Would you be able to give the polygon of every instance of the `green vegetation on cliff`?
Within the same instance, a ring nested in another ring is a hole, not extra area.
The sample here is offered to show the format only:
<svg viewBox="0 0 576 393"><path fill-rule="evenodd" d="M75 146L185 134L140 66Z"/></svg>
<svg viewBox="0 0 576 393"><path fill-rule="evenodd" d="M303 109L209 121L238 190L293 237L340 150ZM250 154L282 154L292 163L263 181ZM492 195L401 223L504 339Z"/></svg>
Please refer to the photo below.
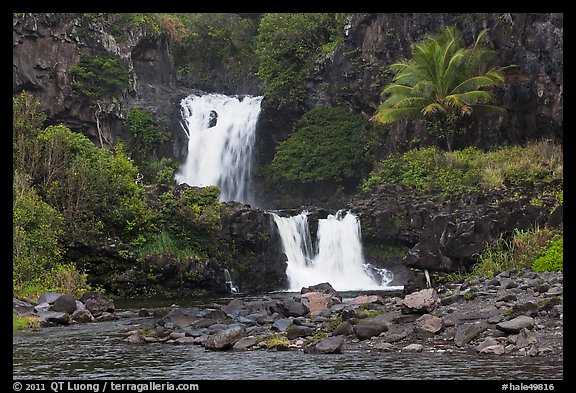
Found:
<svg viewBox="0 0 576 393"><path fill-rule="evenodd" d="M170 274L180 277L175 290L197 279L194 266L205 268L209 260L215 267L223 257L221 249L228 246L218 237L225 205L218 201L220 190L217 186L199 187L178 186L173 182L174 170L173 161L169 159L154 159L151 151L162 134L156 121L148 112L138 109L129 112L126 123L132 133L131 153L140 157L148 176L142 176L137 161L128 157L124 143L118 141L113 150L98 147L85 136L61 124L43 127L45 116L39 109L41 104L29 93L25 92L13 97L13 132L13 286L15 296L33 300L42 292L57 291L79 295L92 287L108 290L123 296L147 296L169 292L160 285ZM236 250L237 263L243 261L242 250Z"/></svg>
<svg viewBox="0 0 576 393"><path fill-rule="evenodd" d="M344 14L319 13L272 13L263 15L256 39L256 50L259 60L258 76L265 86L265 97L272 104L279 108L289 105L300 105L306 97L305 79L311 71L311 67L318 58L334 49L337 44L343 40Z"/></svg>
<svg viewBox="0 0 576 393"><path fill-rule="evenodd" d="M83 55L80 59L80 63L70 69L70 75L73 80L72 87L82 95L94 99L99 99L110 96L117 97L121 97L125 89L128 87L129 75L128 69L121 63L120 59L108 54L98 54L100 55L89 56Z"/></svg>
<svg viewBox="0 0 576 393"><path fill-rule="evenodd" d="M563 155L562 146L546 140L529 143L525 146L505 146L487 152L471 147L451 152L445 152L433 147L414 149L402 154L396 154L379 162L361 186L362 192L366 193L381 185L388 183L412 186L419 190L429 192L437 192L449 197L482 189L487 190L504 186L517 188L527 184L534 184L550 183L563 178Z"/></svg>

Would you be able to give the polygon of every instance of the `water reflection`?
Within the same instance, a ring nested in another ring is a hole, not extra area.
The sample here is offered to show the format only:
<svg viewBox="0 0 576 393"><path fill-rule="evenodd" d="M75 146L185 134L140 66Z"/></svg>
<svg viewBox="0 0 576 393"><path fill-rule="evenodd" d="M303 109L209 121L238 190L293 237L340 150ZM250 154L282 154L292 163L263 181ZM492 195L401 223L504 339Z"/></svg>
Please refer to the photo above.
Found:
<svg viewBox="0 0 576 393"><path fill-rule="evenodd" d="M39 331L15 332L13 338L13 379L79 378L84 379L147 379L156 378L182 380L235 380L239 379L260 380L363 380L386 379L410 380L433 379L460 379L548 380L564 378L562 361L545 358L507 357L505 362L499 356L480 356L476 354L371 352L347 351L338 355L311 355L298 351L282 352L264 351L234 352L212 352L195 345L128 345L122 339L122 333L128 329L151 325L156 321L151 318L133 318L114 321L63 327L46 328Z"/></svg>

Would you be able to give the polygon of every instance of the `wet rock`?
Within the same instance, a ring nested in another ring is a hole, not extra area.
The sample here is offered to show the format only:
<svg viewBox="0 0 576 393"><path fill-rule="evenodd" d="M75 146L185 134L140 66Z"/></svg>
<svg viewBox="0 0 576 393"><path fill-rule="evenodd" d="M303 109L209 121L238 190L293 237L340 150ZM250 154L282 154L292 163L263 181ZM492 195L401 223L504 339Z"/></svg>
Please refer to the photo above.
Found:
<svg viewBox="0 0 576 393"><path fill-rule="evenodd" d="M78 323L86 323L93 322L94 318L88 309L77 309L72 313L71 318L74 321Z"/></svg>
<svg viewBox="0 0 576 393"><path fill-rule="evenodd" d="M251 347L255 346L257 342L256 338L253 336L246 336L248 337L244 337L239 340L233 345L232 350L237 351L241 351L246 350Z"/></svg>
<svg viewBox="0 0 576 393"><path fill-rule="evenodd" d="M316 315L330 310L333 305L340 302L340 300L332 295L319 292L307 292L302 295L303 303L309 310L311 315Z"/></svg>
<svg viewBox="0 0 576 393"><path fill-rule="evenodd" d="M369 321L367 322L362 322L355 325L353 330L357 338L361 340L365 340L375 336L379 336L382 333L387 331L388 327L385 323L381 323L373 321Z"/></svg>
<svg viewBox="0 0 576 393"><path fill-rule="evenodd" d="M341 302L342 298L340 294L328 283L322 283L308 287L305 287L301 289L301 294L306 294L310 292L317 292L329 295L336 298Z"/></svg>
<svg viewBox="0 0 576 393"><path fill-rule="evenodd" d="M458 326L454 337L454 342L458 347L462 347L468 343L472 340L479 334L487 329L488 327L487 323L483 322L475 322L471 323L468 323Z"/></svg>
<svg viewBox="0 0 576 393"><path fill-rule="evenodd" d="M391 352L395 350L394 345L388 342L382 342L380 341L375 344L374 343L373 349L379 350L385 352Z"/></svg>
<svg viewBox="0 0 576 393"><path fill-rule="evenodd" d="M306 315L311 312L307 306L300 302L298 302L292 299L287 299L284 301L285 311L285 315L287 316L298 317Z"/></svg>
<svg viewBox="0 0 576 393"><path fill-rule="evenodd" d="M534 303L529 301L524 303L519 304L515 304L512 308L511 313L511 318L514 318L521 315L531 317L537 316L538 312L538 306Z"/></svg>
<svg viewBox="0 0 576 393"><path fill-rule="evenodd" d="M65 294L58 297L54 302L51 309L52 311L63 312L72 315L77 308L76 301L74 296L70 294Z"/></svg>
<svg viewBox="0 0 576 393"><path fill-rule="evenodd" d="M228 304L221 307L221 310L226 313L229 314L233 311L238 311L246 308L246 305L243 299L232 299Z"/></svg>
<svg viewBox="0 0 576 393"><path fill-rule="evenodd" d="M243 337L247 336L245 328L238 326L234 326L228 329L222 330L213 335L210 335L204 344L205 348L213 350L224 350L230 348Z"/></svg>
<svg viewBox="0 0 576 393"><path fill-rule="evenodd" d="M479 353L501 355L505 353L505 348L502 344L498 344L496 345L488 346L483 348Z"/></svg>
<svg viewBox="0 0 576 393"><path fill-rule="evenodd" d="M192 345L195 343L195 339L194 337L182 336L184 337L180 337L174 340L174 344L177 345Z"/></svg>
<svg viewBox="0 0 576 393"><path fill-rule="evenodd" d="M524 348L536 343L537 341L536 334L526 328L523 328L519 333L517 337L515 346L519 349Z"/></svg>
<svg viewBox="0 0 576 393"><path fill-rule="evenodd" d="M348 321L344 321L338 325L334 330L332 333L335 336L339 335L343 335L345 336L353 333L354 331L353 325Z"/></svg>
<svg viewBox="0 0 576 393"><path fill-rule="evenodd" d="M535 323L533 318L527 316L521 315L511 320L503 322L496 324L497 329L506 333L519 333L522 329L526 328L531 329L533 328Z"/></svg>
<svg viewBox="0 0 576 393"><path fill-rule="evenodd" d="M405 352L422 352L423 348L423 344L413 343L402 348L402 351Z"/></svg>
<svg viewBox="0 0 576 393"><path fill-rule="evenodd" d="M272 330L282 332L287 330L292 324L292 320L284 318L285 319L280 319L274 322L271 327Z"/></svg>
<svg viewBox="0 0 576 393"><path fill-rule="evenodd" d="M414 331L419 339L423 339L430 338L443 329L443 321L441 318L434 316L430 314L425 314L415 321Z"/></svg>
<svg viewBox="0 0 576 393"><path fill-rule="evenodd" d="M490 347L498 345L500 343L493 337L488 337L477 346L475 348L477 352L481 352L484 349L488 347Z"/></svg>
<svg viewBox="0 0 576 393"><path fill-rule="evenodd" d="M39 297L39 298L37 303L40 304L45 303L52 304L63 294L52 292L48 292L43 294Z"/></svg>
<svg viewBox="0 0 576 393"><path fill-rule="evenodd" d="M314 329L310 327L306 326L292 326L288 329L287 333L287 337L289 340L293 340L299 337L301 337L312 336L314 333Z"/></svg>
<svg viewBox="0 0 576 393"><path fill-rule="evenodd" d="M345 341L343 336L331 336L333 337L328 337L322 340L315 345L315 349L319 352L328 354L341 353Z"/></svg>
<svg viewBox="0 0 576 393"><path fill-rule="evenodd" d="M362 295L354 298L347 302L348 304L355 305L367 304L370 303L383 304L383 300L381 296L375 295Z"/></svg>
<svg viewBox="0 0 576 393"><path fill-rule="evenodd" d="M118 316L113 313L107 312L103 312L95 318L99 322L110 321L117 320L118 318Z"/></svg>
<svg viewBox="0 0 576 393"><path fill-rule="evenodd" d="M114 303L110 300L106 299L101 293L90 291L92 292L87 292L79 299L86 307L91 313L94 317L98 318L101 314L106 313L114 313L115 309Z"/></svg>
<svg viewBox="0 0 576 393"><path fill-rule="evenodd" d="M18 299L13 297L13 311L21 314L33 312L35 306L31 303Z"/></svg>
<svg viewBox="0 0 576 393"><path fill-rule="evenodd" d="M70 320L70 315L64 312L49 311L39 313L39 321L41 326L62 325L68 325Z"/></svg>
<svg viewBox="0 0 576 393"><path fill-rule="evenodd" d="M133 334L131 334L127 336L124 340L125 341L128 343L133 344L145 344L146 342L140 332L136 332Z"/></svg>

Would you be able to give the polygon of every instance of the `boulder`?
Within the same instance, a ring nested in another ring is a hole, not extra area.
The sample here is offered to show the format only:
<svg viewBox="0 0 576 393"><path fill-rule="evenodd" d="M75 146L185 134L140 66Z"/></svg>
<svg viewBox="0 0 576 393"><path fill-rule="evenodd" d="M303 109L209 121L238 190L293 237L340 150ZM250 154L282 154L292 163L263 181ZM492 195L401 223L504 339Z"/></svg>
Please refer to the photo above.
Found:
<svg viewBox="0 0 576 393"><path fill-rule="evenodd" d="M498 323L496 326L497 329L506 333L519 333L523 328L532 329L535 323L533 318L523 315L521 315L511 320Z"/></svg>
<svg viewBox="0 0 576 393"><path fill-rule="evenodd" d="M435 309L440 303L438 295L434 288L427 288L416 292L414 292L405 296L402 302L402 311L406 314L414 313L423 314L429 313Z"/></svg>
<svg viewBox="0 0 576 393"><path fill-rule="evenodd" d="M216 334L210 335L204 344L205 348L212 350L223 350L227 349L232 348L234 344L242 338L247 336L245 328L237 325L227 329L219 331Z"/></svg>
<svg viewBox="0 0 576 393"><path fill-rule="evenodd" d="M64 294L57 298L52 305L51 311L64 312L72 315L77 308L76 300L74 296L70 294Z"/></svg>
<svg viewBox="0 0 576 393"><path fill-rule="evenodd" d="M341 353L344 343L344 336L331 336L333 337L328 337L322 340L315 345L316 352L331 354L336 353Z"/></svg>

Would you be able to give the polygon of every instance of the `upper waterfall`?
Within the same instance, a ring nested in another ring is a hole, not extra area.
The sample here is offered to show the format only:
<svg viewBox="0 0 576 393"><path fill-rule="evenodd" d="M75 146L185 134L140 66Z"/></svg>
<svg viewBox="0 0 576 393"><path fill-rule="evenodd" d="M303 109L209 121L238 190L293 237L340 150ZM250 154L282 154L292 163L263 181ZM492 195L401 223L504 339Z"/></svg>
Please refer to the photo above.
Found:
<svg viewBox="0 0 576 393"><path fill-rule="evenodd" d="M255 132L263 96L229 96L221 94L209 94L199 95L193 94L181 100L181 113L187 127L186 131L189 139L187 158L180 170L175 176L176 182L197 186L217 185L221 188L220 201L236 201L251 204L255 203L250 184L251 180L253 149L255 142Z"/></svg>

